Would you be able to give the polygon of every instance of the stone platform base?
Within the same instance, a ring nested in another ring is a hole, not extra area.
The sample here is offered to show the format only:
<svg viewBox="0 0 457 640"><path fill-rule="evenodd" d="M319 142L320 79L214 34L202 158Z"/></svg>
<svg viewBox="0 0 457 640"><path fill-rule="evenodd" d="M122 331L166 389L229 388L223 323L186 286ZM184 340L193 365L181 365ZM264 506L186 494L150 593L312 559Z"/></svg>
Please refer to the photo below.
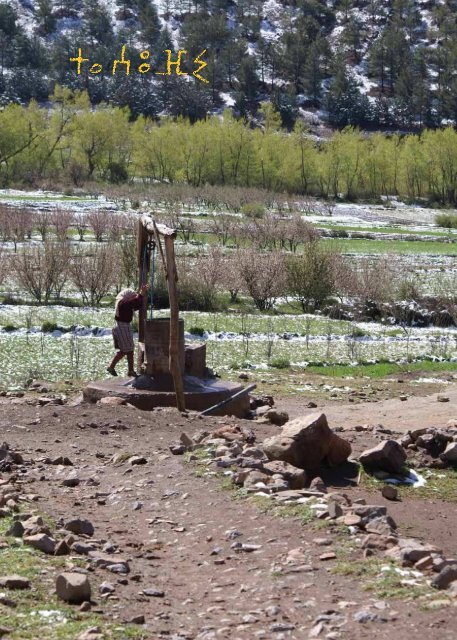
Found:
<svg viewBox="0 0 457 640"><path fill-rule="evenodd" d="M89 384L83 391L84 401L94 403L105 397L114 396L123 398L129 403L142 410L149 411L162 406L176 406L176 398L173 390L164 390L162 384L155 385L154 380L150 378L149 388L145 389L133 388L132 378L116 378ZM244 386L232 382L216 380L203 380L189 376L184 376L185 405L188 410L202 411L224 400L242 390ZM232 415L242 418L247 416L249 409L249 394L245 394L225 405L210 415ZM147 376L141 376L142 380ZM154 386L160 387L155 389Z"/></svg>

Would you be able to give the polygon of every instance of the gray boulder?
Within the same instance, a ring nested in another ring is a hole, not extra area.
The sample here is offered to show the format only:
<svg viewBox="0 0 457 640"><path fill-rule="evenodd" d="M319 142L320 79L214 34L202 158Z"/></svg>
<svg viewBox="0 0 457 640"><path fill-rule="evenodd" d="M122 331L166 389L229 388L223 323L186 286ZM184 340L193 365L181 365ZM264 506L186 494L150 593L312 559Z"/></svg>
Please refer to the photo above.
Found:
<svg viewBox="0 0 457 640"><path fill-rule="evenodd" d="M297 418L286 423L283 428L281 434L271 437L264 441L263 448L269 460L278 460L286 462L294 466L307 470L317 470L322 461L332 452L332 446L336 443L333 432L329 428L325 414L314 413L308 416ZM344 461L344 456L339 452L334 457L337 464ZM344 450L350 453L350 446Z"/></svg>
<svg viewBox="0 0 457 640"><path fill-rule="evenodd" d="M91 595L91 588L89 580L85 574L73 572L64 572L57 577L56 582L56 592L58 597L66 602L73 604L80 604L86 601L90 601Z"/></svg>
<svg viewBox="0 0 457 640"><path fill-rule="evenodd" d="M359 461L365 469L372 470L381 470L396 474L402 472L407 456L405 451L399 443L393 440L387 440L381 442L373 448L364 451L360 456Z"/></svg>

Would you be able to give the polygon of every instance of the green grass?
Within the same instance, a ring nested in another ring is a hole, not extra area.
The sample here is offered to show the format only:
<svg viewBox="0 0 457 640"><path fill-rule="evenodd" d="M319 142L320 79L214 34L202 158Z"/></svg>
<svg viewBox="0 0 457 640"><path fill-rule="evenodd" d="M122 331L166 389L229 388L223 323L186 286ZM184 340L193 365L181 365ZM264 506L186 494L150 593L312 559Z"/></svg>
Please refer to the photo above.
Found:
<svg viewBox="0 0 457 640"><path fill-rule="evenodd" d="M80 614L76 607L72 607L59 600L54 593L55 579L59 572L65 570L67 558L56 557L43 554L12 539L8 539L10 544L7 548L0 550L0 575L17 574L31 580L31 589L22 591L11 591L7 593L8 597L16 603L16 607L12 608L0 605L0 626L11 630L7 637L12 640L36 640L40 639L53 640L73 640L86 630L99 625L105 637L114 640L122 640L126 639L139 640L148 638L141 628L119 624L114 625L106 621L104 617L93 613ZM3 535L13 522L11 517L0 520L0 535ZM49 618L44 617L40 612L52 612ZM91 576L92 590L96 593L96 586Z"/></svg>
<svg viewBox="0 0 457 640"><path fill-rule="evenodd" d="M313 223L317 228L328 229L338 231L350 231L370 233L383 233L405 235L427 236L448 237L454 234L433 228L427 231L416 231L411 229L387 226L383 227L354 226L341 224L339 225Z"/></svg>
<svg viewBox="0 0 457 640"><path fill-rule="evenodd" d="M434 500L438 499L446 502L457 503L457 493L456 489L457 483L457 469L454 468L439 470L419 470L420 474L424 476L426 480L426 485L422 487L414 487L406 485L397 485L400 498L411 499ZM377 491L383 486L383 482L378 480L366 472L362 470L360 486L366 489Z"/></svg>
<svg viewBox="0 0 457 640"><path fill-rule="evenodd" d="M310 366L306 370L310 372L334 378L357 377L382 378L390 375L403 374L414 372L433 372L435 373L457 371L457 362L437 362L425 360L424 361L416 362L405 365L401 364L391 363L363 364L355 366L344 365Z"/></svg>
<svg viewBox="0 0 457 640"><path fill-rule="evenodd" d="M376 557L359 560L348 557L346 552L336 554L341 558L331 569L331 573L354 578L361 583L363 589L372 592L377 598L390 598L408 600L419 598L430 598L438 596L437 592L427 585L425 580L418 580L418 585L403 584L405 578L395 570L398 566L395 562Z"/></svg>
<svg viewBox="0 0 457 640"><path fill-rule="evenodd" d="M261 512L282 519L293 518L298 520L302 525L306 525L312 522L316 517L314 512L308 504L292 504L282 505L271 499L258 496L250 496L248 498L249 502L253 503Z"/></svg>
<svg viewBox="0 0 457 640"><path fill-rule="evenodd" d="M349 239L345 240L337 239L327 239L324 241L343 253L376 254L403 254L420 255L424 254L433 255L457 255L457 243L447 243L427 241L378 240L356 239Z"/></svg>

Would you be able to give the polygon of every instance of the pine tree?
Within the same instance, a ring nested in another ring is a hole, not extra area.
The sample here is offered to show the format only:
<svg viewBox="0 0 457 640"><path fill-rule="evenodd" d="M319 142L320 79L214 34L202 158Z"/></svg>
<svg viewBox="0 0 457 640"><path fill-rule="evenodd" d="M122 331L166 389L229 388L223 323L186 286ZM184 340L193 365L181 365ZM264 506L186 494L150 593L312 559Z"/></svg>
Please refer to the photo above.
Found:
<svg viewBox="0 0 457 640"><path fill-rule="evenodd" d="M56 19L53 10L53 5L52 0L38 0L37 18L38 22L38 31L39 35L47 36L51 34L55 31L56 25Z"/></svg>

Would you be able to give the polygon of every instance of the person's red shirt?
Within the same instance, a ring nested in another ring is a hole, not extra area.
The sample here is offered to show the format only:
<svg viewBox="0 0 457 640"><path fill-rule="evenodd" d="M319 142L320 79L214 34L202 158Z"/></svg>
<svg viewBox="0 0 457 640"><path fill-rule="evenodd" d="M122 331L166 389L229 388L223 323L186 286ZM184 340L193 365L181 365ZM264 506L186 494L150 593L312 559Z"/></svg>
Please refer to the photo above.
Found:
<svg viewBox="0 0 457 640"><path fill-rule="evenodd" d="M138 310L142 307L143 301L143 296L139 294L127 300L121 300L118 304L118 312L116 316L115 315L115 320L121 322L130 323L133 318L134 311Z"/></svg>

